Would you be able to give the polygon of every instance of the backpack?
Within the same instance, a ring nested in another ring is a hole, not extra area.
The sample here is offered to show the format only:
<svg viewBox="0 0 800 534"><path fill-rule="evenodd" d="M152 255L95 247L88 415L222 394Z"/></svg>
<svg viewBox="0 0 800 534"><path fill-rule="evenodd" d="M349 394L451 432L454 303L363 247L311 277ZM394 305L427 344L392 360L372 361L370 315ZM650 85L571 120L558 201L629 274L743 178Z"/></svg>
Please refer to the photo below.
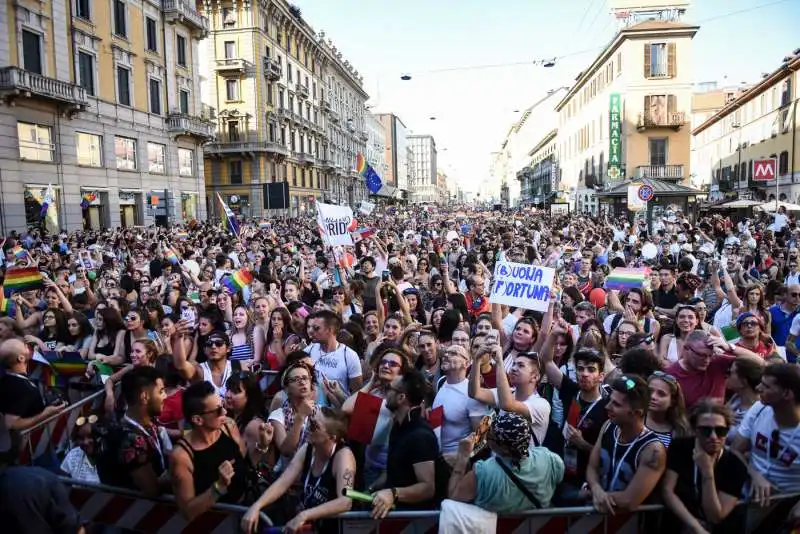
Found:
<svg viewBox="0 0 800 534"><path fill-rule="evenodd" d="M97 470L101 483L112 486L123 487L127 487L127 481L122 474L119 463L118 452L120 450L125 433L121 423L115 421L102 425L94 426L96 454L95 460Z"/></svg>
<svg viewBox="0 0 800 534"><path fill-rule="evenodd" d="M619 313L615 313L612 319L611 325L610 329L612 334L622 320L623 315ZM651 324L650 325L651 318L646 316L644 319L643 331L646 333L649 333Z"/></svg>

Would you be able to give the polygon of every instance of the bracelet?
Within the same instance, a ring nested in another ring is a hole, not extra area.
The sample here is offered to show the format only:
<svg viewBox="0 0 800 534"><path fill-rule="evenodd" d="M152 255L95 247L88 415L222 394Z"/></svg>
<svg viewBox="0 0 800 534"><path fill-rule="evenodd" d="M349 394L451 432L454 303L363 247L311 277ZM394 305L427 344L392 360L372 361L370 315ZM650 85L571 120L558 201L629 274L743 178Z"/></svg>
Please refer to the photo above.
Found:
<svg viewBox="0 0 800 534"><path fill-rule="evenodd" d="M260 454L267 454L269 449L270 444L268 444L262 448L260 444L256 444L255 451Z"/></svg>
<svg viewBox="0 0 800 534"><path fill-rule="evenodd" d="M393 498L394 503L399 501L398 491L397 488L393 487L392 486L391 491Z"/></svg>
<svg viewBox="0 0 800 534"><path fill-rule="evenodd" d="M212 483L212 496L215 501L216 501L227 493L227 489L221 489L219 485L219 481Z"/></svg>

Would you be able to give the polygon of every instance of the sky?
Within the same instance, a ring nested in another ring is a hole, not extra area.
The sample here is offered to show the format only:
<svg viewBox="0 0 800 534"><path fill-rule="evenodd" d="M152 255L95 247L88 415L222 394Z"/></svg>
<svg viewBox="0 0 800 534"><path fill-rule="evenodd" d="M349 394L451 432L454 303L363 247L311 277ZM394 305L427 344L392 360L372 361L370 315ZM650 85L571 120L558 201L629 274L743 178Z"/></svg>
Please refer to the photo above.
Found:
<svg viewBox="0 0 800 534"><path fill-rule="evenodd" d="M304 18L317 32L323 31L362 75L374 111L395 113L414 134L433 134L439 151L438 166L466 190L474 192L488 175L491 152L498 150L509 128L525 109L542 97L548 89L570 85L579 72L590 64L615 34L617 26L605 0L506 0L501 4L485 0L292 0L301 10ZM800 0L693 0L683 21L701 25L693 43L692 69L694 82L716 81L726 85L757 81L764 72L772 72L800 43L793 31L800 25ZM556 67L546 68L529 62L557 57ZM412 75L410 82L399 79L403 73Z"/></svg>

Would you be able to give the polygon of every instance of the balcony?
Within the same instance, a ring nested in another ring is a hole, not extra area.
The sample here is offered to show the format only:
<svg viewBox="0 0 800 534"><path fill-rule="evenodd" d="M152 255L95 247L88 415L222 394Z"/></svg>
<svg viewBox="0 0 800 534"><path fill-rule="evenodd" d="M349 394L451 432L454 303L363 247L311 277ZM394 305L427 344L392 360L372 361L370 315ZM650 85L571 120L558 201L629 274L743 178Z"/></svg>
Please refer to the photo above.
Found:
<svg viewBox="0 0 800 534"><path fill-rule="evenodd" d="M170 113L167 118L168 131L177 136L190 136L202 141L210 140L214 137L215 127L212 122L202 117L198 117L180 113Z"/></svg>
<svg viewBox="0 0 800 534"><path fill-rule="evenodd" d="M205 150L207 154L220 156L230 154L239 154L253 157L257 153L265 153L285 157L289 154L288 149L280 143L268 141L241 141L220 140L206 145Z"/></svg>
<svg viewBox="0 0 800 534"><path fill-rule="evenodd" d="M367 131L360 131L358 135L358 136L361 141L365 141L365 142L369 140L369 136Z"/></svg>
<svg viewBox="0 0 800 534"><path fill-rule="evenodd" d="M320 167L324 170L330 171L334 169L334 164L332 160L325 157L318 159L318 163Z"/></svg>
<svg viewBox="0 0 800 534"><path fill-rule="evenodd" d="M301 152L296 154L296 158L299 163L305 165L313 165L316 163L316 159L313 155Z"/></svg>
<svg viewBox="0 0 800 534"><path fill-rule="evenodd" d="M248 66L248 62L241 58L223 58L215 60L215 69L218 74L231 76L234 75L245 75Z"/></svg>
<svg viewBox="0 0 800 534"><path fill-rule="evenodd" d="M672 181L679 181L685 178L683 165L649 165L645 166L638 166L637 168L636 175L637 179L649 178Z"/></svg>
<svg viewBox="0 0 800 534"><path fill-rule="evenodd" d="M273 112L276 118L281 121L290 121L292 114L292 112L285 108L276 108Z"/></svg>
<svg viewBox="0 0 800 534"><path fill-rule="evenodd" d="M264 74L267 79L273 81L277 81L281 79L282 75L282 68L280 64L275 60L268 57L264 57L263 62Z"/></svg>
<svg viewBox="0 0 800 534"><path fill-rule="evenodd" d="M10 101L17 97L45 100L65 105L72 110L79 111L85 108L88 104L88 97L84 88L73 83L59 80L28 71L18 67L9 66L0 69L0 98L6 101Z"/></svg>
<svg viewBox="0 0 800 534"><path fill-rule="evenodd" d="M330 101L328 98L322 97L320 99L320 106L323 111L330 111L332 110Z"/></svg>
<svg viewBox="0 0 800 534"><path fill-rule="evenodd" d="M649 113L640 114L637 124L637 130L642 131L650 129L671 128L677 131L686 123L685 112L669 112L662 116L655 116L654 114L647 112Z"/></svg>
<svg viewBox="0 0 800 534"><path fill-rule="evenodd" d="M299 126L302 126L303 122L303 118L301 114L296 112L291 112L291 120Z"/></svg>
<svg viewBox="0 0 800 534"><path fill-rule="evenodd" d="M296 95L300 98L306 99L310 96L310 92L307 85L302 84L297 82L295 88Z"/></svg>
<svg viewBox="0 0 800 534"><path fill-rule="evenodd" d="M169 23L179 22L190 28L193 32L196 38L202 39L208 36L209 28L209 23L208 19L197 11L192 3L185 0L162 0L162 9L165 16L165 20Z"/></svg>
<svg viewBox="0 0 800 534"><path fill-rule="evenodd" d="M340 115L335 111L331 109L328 112L328 117L331 122L338 123L340 120Z"/></svg>

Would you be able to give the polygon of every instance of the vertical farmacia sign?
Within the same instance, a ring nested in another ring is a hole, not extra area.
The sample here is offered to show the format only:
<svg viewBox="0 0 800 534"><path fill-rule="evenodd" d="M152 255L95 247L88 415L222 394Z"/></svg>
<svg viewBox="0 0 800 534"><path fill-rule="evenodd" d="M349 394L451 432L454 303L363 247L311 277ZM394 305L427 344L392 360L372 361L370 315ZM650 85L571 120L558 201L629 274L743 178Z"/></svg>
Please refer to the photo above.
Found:
<svg viewBox="0 0 800 534"><path fill-rule="evenodd" d="M614 180L620 177L621 169L621 99L619 93L611 93L609 104L609 148L608 175L610 179Z"/></svg>

